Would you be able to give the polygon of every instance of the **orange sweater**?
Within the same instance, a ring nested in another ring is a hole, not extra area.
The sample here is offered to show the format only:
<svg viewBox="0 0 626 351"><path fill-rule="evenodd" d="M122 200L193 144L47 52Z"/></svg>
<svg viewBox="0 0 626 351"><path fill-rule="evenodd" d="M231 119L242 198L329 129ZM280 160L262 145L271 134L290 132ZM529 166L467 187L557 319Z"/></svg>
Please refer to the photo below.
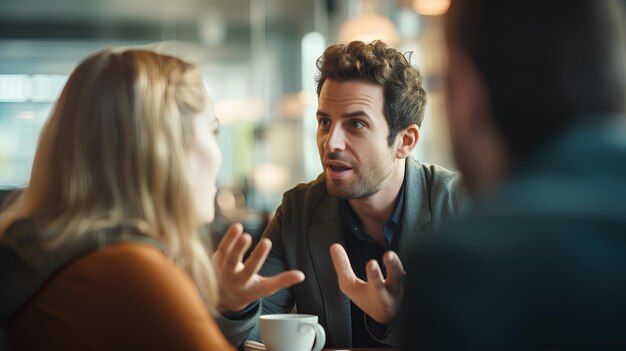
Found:
<svg viewBox="0 0 626 351"><path fill-rule="evenodd" d="M234 350L221 333L200 297L192 280L162 253L150 246L138 243L126 243L108 246L76 259L56 275L14 316L9 325L9 340L12 350Z"/></svg>

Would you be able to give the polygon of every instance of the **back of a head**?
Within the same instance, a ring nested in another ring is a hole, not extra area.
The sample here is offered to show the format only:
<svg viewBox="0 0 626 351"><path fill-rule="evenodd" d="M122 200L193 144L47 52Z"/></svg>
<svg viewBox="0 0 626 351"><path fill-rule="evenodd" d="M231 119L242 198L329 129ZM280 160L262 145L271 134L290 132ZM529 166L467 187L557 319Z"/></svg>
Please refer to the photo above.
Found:
<svg viewBox="0 0 626 351"><path fill-rule="evenodd" d="M592 0L550 1L538 0L516 1L486 0L453 0L447 16L446 31L448 44L461 49L475 65L486 87L495 124L500 131L514 161L518 162L528 158L539 148L578 120L602 118L611 115L623 114L626 108L626 50L624 46L624 9L619 0Z"/></svg>
<svg viewBox="0 0 626 351"><path fill-rule="evenodd" d="M198 223L191 167L195 144L194 119L204 111L209 102L200 72L195 66L173 57L142 50L104 50L85 59L71 74L41 134L29 185L0 221L0 236L17 219L35 220L45 232L46 247L53 248L68 244L87 232L105 227L130 227L163 243L168 249L168 256L192 277L209 306L217 300L215 277L207 255L198 238Z"/></svg>
<svg viewBox="0 0 626 351"><path fill-rule="evenodd" d="M412 124L421 125L424 115L426 100L426 93L422 86L422 77L419 70L409 62L405 56L396 49L378 40L370 43L355 41L345 44L336 44L327 48L317 62L319 73L316 79L317 85L317 94L319 95L326 79L341 81L361 80L381 85L383 88L385 117L390 131L388 141L391 146L398 132Z"/></svg>
<svg viewBox="0 0 626 351"><path fill-rule="evenodd" d="M159 223L158 215L170 216L170 206L175 204L186 208L186 201L177 203L180 196L186 200L185 184L186 155L193 139L191 118L184 116L185 109L195 115L204 108L205 100L199 75L192 66L172 57L136 50L123 51L105 50L88 58L79 65L70 77L42 134L28 191L33 209L33 215L61 231L76 219L109 219L114 222L131 218L141 219L151 223ZM170 191L177 186L182 193L174 194Z"/></svg>
<svg viewBox="0 0 626 351"><path fill-rule="evenodd" d="M70 239L98 226L114 225L129 222L149 225L151 234L156 237L166 230L174 231L175 223L186 223L194 220L180 218L177 208L189 209L191 190L186 179L187 162L185 158L193 140L191 117L203 109L206 102L201 78L195 67L176 58L146 51L107 49L92 55L79 64L69 77L40 136L29 185L15 204L16 216L37 220L48 232L52 246Z"/></svg>
<svg viewBox="0 0 626 351"><path fill-rule="evenodd" d="M71 74L40 136L29 185L0 218L0 236L15 221L21 219L35 220L45 232L46 246L52 248L71 243L87 232L104 227L131 227L163 243L168 249L168 256L192 277L201 294L211 307L217 300L216 279L206 252L199 241L191 165L195 142L194 121L205 109L209 102L200 72L195 66L173 57L140 50L104 50L85 59Z"/></svg>

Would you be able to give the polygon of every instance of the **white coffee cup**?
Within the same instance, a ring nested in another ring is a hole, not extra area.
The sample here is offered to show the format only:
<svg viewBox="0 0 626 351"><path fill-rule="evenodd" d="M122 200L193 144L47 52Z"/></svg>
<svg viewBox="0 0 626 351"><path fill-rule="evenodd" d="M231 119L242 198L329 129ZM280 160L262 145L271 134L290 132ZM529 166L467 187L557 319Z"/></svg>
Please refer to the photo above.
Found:
<svg viewBox="0 0 626 351"><path fill-rule="evenodd" d="M320 351L324 346L326 339L324 328L318 322L318 317L314 315L300 314L270 314L261 316L259 322L262 340L268 351Z"/></svg>

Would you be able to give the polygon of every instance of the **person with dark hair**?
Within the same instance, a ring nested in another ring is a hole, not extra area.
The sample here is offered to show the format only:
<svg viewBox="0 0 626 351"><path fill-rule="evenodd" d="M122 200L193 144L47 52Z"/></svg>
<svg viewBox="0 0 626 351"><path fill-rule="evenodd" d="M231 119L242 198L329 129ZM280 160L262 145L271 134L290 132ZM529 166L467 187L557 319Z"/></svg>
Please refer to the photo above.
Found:
<svg viewBox="0 0 626 351"><path fill-rule="evenodd" d="M448 115L455 159L477 204L471 211L438 234L425 239L416 246L407 268L406 290L402 307L403 333L403 349L525 350L530 349L626 349L626 205L626 54L623 3L618 0L525 1L511 2L496 0L453 0L446 19L446 45L448 52Z"/></svg>
<svg viewBox="0 0 626 351"><path fill-rule="evenodd" d="M423 119L426 94L422 88L420 72L397 50L377 41L367 44L359 41L328 47L317 63L320 73L318 79L317 144L324 171L317 179L307 184L301 184L285 193L282 203L264 234L274 245L260 273L266 277L290 270L301 270L306 276L304 282L265 298L235 293L230 313L225 313L218 321L228 339L237 346L249 338L259 340L258 317L262 314L290 312L296 305L298 313L317 314L327 333L326 347L370 347L393 344L397 338L395 324L402 297L404 272L402 264L408 247L427 231L438 226L460 209L460 175L434 165L421 164L409 155L419 140L419 128ZM236 292L240 285L235 280L230 284L222 280L222 288ZM248 243L240 247L242 253L249 247Z"/></svg>

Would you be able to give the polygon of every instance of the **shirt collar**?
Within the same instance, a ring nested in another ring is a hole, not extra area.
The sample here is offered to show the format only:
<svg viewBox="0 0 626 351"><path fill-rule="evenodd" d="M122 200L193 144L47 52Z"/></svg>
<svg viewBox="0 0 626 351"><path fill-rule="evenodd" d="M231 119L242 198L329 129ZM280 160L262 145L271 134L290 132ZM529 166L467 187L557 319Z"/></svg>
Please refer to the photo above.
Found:
<svg viewBox="0 0 626 351"><path fill-rule="evenodd" d="M396 229L400 227L402 220L402 216L404 209L405 187L405 182L404 180L398 195L397 201L393 212L389 219L387 220L386 225L391 223L397 227Z"/></svg>
<svg viewBox="0 0 626 351"><path fill-rule="evenodd" d="M396 237L399 236L404 208L405 188L406 181L403 181L394 209L391 215L385 223L384 227L385 247L390 248ZM340 203L341 214L347 226L348 232L355 236L360 240L370 242L377 243L374 239L363 230L361 222L347 200L341 200Z"/></svg>

